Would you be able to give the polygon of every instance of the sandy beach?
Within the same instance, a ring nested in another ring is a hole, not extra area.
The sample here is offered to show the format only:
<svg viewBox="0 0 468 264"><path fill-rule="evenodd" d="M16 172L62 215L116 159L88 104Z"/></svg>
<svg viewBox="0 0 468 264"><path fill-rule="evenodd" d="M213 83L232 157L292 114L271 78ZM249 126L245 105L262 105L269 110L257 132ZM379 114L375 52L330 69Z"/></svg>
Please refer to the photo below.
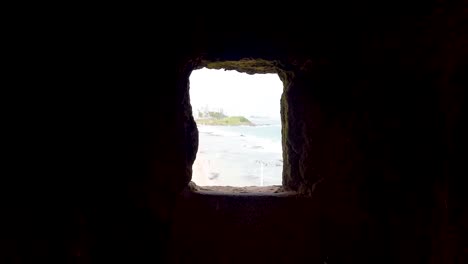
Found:
<svg viewBox="0 0 468 264"><path fill-rule="evenodd" d="M198 186L256 186L281 185L282 163L281 143L275 141L253 135L252 131L268 128L252 128L208 126L199 126L199 147L196 160L193 166L193 174L192 179Z"/></svg>

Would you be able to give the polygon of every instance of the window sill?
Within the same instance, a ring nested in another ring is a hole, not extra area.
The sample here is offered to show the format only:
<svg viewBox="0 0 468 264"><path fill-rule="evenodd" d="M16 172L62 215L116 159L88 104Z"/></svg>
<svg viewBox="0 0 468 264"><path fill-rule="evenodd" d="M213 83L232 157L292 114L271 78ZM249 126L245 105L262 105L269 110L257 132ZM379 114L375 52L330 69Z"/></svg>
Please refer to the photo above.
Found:
<svg viewBox="0 0 468 264"><path fill-rule="evenodd" d="M277 197L296 196L298 193L291 191L285 191L282 186L277 185L273 186L251 186L243 187L221 186L198 186L192 182L189 185L189 187L191 192L203 195L212 195L235 196L273 196Z"/></svg>

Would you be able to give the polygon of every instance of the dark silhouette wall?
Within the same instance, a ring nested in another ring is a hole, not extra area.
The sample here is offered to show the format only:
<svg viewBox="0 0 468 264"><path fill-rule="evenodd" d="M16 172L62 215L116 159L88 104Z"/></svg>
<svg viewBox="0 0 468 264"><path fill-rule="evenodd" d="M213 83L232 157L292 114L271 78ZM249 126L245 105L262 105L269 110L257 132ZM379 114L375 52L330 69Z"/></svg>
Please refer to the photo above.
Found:
<svg viewBox="0 0 468 264"><path fill-rule="evenodd" d="M29 111L36 121L30 123L35 130L25 152L39 158L14 176L7 194L4 226L8 227L1 240L4 258L15 263L23 263L56 260L62 263L107 263L113 261L136 263L240 263L467 263L467 201L463 180L468 174L465 164L467 155L466 98L468 63L466 11L462 3L430 2L422 4L395 4L384 7L349 3L338 8L329 4L312 3L308 8L285 4L276 12L260 12L242 7L225 10L190 6L164 19L156 15L102 15L90 24L64 27L72 32L61 38L61 44L48 49L55 55L48 62L58 68L54 75L60 89L50 97L40 92L41 103L31 99L40 111ZM244 58L271 60L285 72L288 88L290 146L294 155L290 173L296 178L299 197L206 196L183 192L189 181L196 148L196 136L188 107L187 78L201 60L239 60Z"/></svg>

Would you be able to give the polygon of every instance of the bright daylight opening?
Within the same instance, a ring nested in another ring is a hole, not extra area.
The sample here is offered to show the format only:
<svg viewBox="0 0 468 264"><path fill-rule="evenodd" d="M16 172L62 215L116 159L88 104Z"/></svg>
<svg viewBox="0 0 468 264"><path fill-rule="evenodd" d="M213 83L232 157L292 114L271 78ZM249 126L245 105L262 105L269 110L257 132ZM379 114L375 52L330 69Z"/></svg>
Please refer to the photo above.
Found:
<svg viewBox="0 0 468 264"><path fill-rule="evenodd" d="M201 186L258 186L281 185L283 162L282 157L280 101L283 89L283 84L277 74L257 74L251 75L235 71L215 70L204 68L199 70L194 70L190 77L190 99L193 113L199 132L199 146L196 159L193 166L192 181Z"/></svg>

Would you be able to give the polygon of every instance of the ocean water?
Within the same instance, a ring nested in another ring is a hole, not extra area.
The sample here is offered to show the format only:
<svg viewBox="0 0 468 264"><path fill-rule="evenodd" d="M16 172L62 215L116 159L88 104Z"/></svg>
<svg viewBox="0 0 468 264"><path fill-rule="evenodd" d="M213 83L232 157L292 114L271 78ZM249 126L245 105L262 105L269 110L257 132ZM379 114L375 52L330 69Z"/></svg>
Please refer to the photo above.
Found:
<svg viewBox="0 0 468 264"><path fill-rule="evenodd" d="M196 160L193 166L193 174L192 179L197 185L204 186L258 186L281 185L282 181L282 169L283 165L282 156L281 133L281 125L279 120L249 117L249 119L257 125L255 126L215 126L197 125L199 132L199 148L197 154Z"/></svg>

